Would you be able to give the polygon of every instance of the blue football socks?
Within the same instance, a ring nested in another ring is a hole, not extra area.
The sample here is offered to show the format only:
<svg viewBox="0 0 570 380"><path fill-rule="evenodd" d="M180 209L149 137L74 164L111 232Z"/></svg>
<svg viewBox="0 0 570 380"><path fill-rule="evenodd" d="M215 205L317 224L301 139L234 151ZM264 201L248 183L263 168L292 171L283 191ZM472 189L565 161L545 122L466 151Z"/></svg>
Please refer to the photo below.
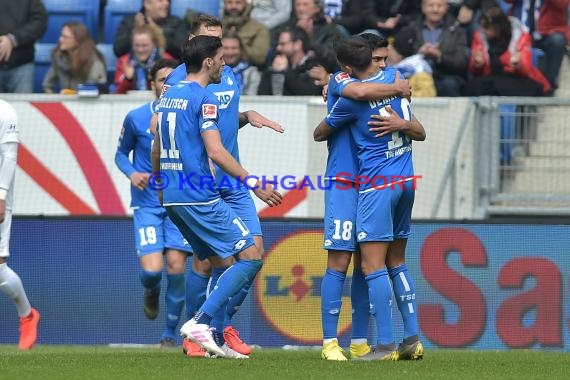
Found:
<svg viewBox="0 0 570 380"><path fill-rule="evenodd" d="M324 340L335 338L337 337L338 322L342 303L342 294L344 283L346 276L344 273L338 272L329 268L326 271L321 284L321 309L323 336Z"/></svg>
<svg viewBox="0 0 570 380"><path fill-rule="evenodd" d="M397 267L389 269L388 273L392 281L394 292L398 308L402 316L404 328L404 338L419 335L419 327L417 315L417 309L415 296L416 292L415 287L406 265L403 264Z"/></svg>
<svg viewBox="0 0 570 380"><path fill-rule="evenodd" d="M362 270L355 268L353 272L351 283L351 293L352 315L352 326L351 339L367 339L370 316L370 307L368 285Z"/></svg>
<svg viewBox="0 0 570 380"><path fill-rule="evenodd" d="M150 289L159 292L160 290L160 284L162 276L162 272L152 272L144 270L139 271L139 278L141 283L145 289Z"/></svg>
<svg viewBox="0 0 570 380"><path fill-rule="evenodd" d="M387 270L385 268L372 273L365 277L369 290L369 295L371 308L371 312L375 319L377 330L377 343L381 345L386 345L393 344L394 340L392 328L391 301L392 303L392 290Z"/></svg>
<svg viewBox="0 0 570 380"><path fill-rule="evenodd" d="M167 274L167 288L165 296L166 310L166 330L164 336L171 338L176 337L176 328L179 322L185 299L185 276L182 272L181 274Z"/></svg>
<svg viewBox="0 0 570 380"><path fill-rule="evenodd" d="M186 283L186 315L187 319L192 318L197 311L204 302L206 298L206 291L209 281L209 277L203 276L197 273L192 269L187 272Z"/></svg>
<svg viewBox="0 0 570 380"><path fill-rule="evenodd" d="M262 260L239 260L225 271L216 285L206 299L195 319L197 323L210 323L212 316L226 304L230 297L235 295L245 286L253 281L255 276L262 266Z"/></svg>

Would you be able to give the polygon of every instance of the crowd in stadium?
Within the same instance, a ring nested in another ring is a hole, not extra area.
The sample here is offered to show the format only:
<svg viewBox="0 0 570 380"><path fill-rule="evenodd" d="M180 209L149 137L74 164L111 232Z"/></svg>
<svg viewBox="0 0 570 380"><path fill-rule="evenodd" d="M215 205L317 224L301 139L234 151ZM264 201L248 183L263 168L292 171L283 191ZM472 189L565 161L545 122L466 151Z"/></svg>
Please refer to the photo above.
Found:
<svg viewBox="0 0 570 380"><path fill-rule="evenodd" d="M220 18L224 27L224 58L235 74L244 95L319 95L330 74L338 69L333 44L339 37L367 32L376 33L390 40L390 64L399 67L409 80L416 96L471 96L484 95L535 96L555 94L561 65L570 41L570 28L568 18L569 0L425 0L403 1L373 0L213 0L143 0L133 1L111 0L68 2L57 0L25 0L17 2L2 1L4 11L0 17L0 92L53 92L74 93L78 85L86 83L98 85L100 92L119 93L150 89L149 68L160 57L180 59L180 48L187 37L191 22L196 13L208 13Z"/></svg>

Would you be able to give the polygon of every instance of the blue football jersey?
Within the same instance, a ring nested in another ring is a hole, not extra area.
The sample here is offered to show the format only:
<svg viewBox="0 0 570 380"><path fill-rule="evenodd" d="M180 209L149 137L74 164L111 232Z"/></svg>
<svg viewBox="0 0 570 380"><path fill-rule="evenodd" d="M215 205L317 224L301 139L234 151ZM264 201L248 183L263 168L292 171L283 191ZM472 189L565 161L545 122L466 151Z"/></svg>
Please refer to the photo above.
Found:
<svg viewBox="0 0 570 380"><path fill-rule="evenodd" d="M115 156L115 162L119 169L128 177L134 172L152 173L151 156L151 149L153 140L153 136L149 128L154 106L154 102L150 102L139 107L129 112L123 121L123 125ZM131 185L131 207L159 207L160 205L155 191L149 187L142 191ZM129 158L130 151L133 151L132 164Z"/></svg>
<svg viewBox="0 0 570 380"><path fill-rule="evenodd" d="M197 83L182 81L168 90L159 100L158 109L158 128L161 146L160 153L160 171L166 174L166 183L163 194L165 206L176 204L180 205L201 204L212 202L220 197L215 185L210 169L208 156L200 133L212 130L218 130L218 122L219 104L217 98L208 90Z"/></svg>
<svg viewBox="0 0 570 380"><path fill-rule="evenodd" d="M219 110L218 128L220 132L222 143L228 152L239 162L239 152L237 143L239 126L239 102L240 94L238 84L233 72L229 66L225 65L222 74L220 83L207 85L207 89L211 91L217 98L220 105ZM170 73L165 82L165 86L172 86L185 79L187 74L185 64L181 64L174 70ZM231 176L223 172L220 168L216 166L216 178L221 188L225 187L236 188L237 181Z"/></svg>
<svg viewBox="0 0 570 380"><path fill-rule="evenodd" d="M348 127L357 147L359 174L370 179L367 183L361 185L360 189L364 190L374 186L382 186L386 180L390 181L392 178L402 176L413 176L412 153L412 143L410 138L402 132L397 132L378 138L369 131L368 122L372 114L382 114L387 115L385 108L389 106L397 112L399 116L407 120L411 120L411 108L407 99L399 97L389 97L389 98L370 101L356 101L344 98L340 98L334 105L326 119L329 126L333 128ZM395 79L396 69L389 68L362 82L393 83Z"/></svg>
<svg viewBox="0 0 570 380"><path fill-rule="evenodd" d="M353 181L358 172L358 163L356 146L351 136L348 128L340 128L327 139L328 155L325 176L328 178L345 179ZM346 73L342 72L338 72L331 76L329 83L327 99L327 108L329 113L333 106L341 96L342 91L347 84L357 80L351 77Z"/></svg>

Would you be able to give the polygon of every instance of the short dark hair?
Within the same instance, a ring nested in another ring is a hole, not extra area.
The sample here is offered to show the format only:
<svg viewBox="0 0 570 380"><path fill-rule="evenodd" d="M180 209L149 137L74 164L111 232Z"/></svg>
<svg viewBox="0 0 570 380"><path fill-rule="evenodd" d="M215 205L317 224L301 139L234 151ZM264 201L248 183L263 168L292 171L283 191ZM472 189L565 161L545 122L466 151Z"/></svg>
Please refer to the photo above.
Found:
<svg viewBox="0 0 570 380"><path fill-rule="evenodd" d="M296 26L292 27L287 27L281 30L279 34L286 33L290 33L290 38L292 42L299 41L299 39L302 43L302 48L305 53L310 49L310 42L309 37L306 31L299 27Z"/></svg>
<svg viewBox="0 0 570 380"><path fill-rule="evenodd" d="M156 61L151 68L149 72L149 77L151 81L155 81L156 80L157 72L164 68L170 68L175 69L179 64L176 60L163 58Z"/></svg>
<svg viewBox="0 0 570 380"><path fill-rule="evenodd" d="M371 64L372 56L372 50L368 41L360 36L356 35L354 36L349 36L341 39L336 43L335 47L337 59L341 64L350 66L358 70L364 70Z"/></svg>
<svg viewBox="0 0 570 380"><path fill-rule="evenodd" d="M218 37L201 35L193 38L185 43L182 52L182 61L186 64L186 73L195 73L201 70L204 59L209 58L214 58L217 53L218 49L222 47L222 42Z"/></svg>
<svg viewBox="0 0 570 380"><path fill-rule="evenodd" d="M363 38L369 43L371 50L374 50L380 48L387 48L389 43L387 39L383 37L373 33L362 33L359 35Z"/></svg>
<svg viewBox="0 0 570 380"><path fill-rule="evenodd" d="M215 17L211 15L202 13L197 13L199 14L195 14L192 20L190 30L190 34L197 35L198 31L203 24L206 27L222 27L222 22Z"/></svg>
<svg viewBox="0 0 570 380"><path fill-rule="evenodd" d="M243 41L239 35L236 31L230 31L223 34L222 40L227 39L235 39L239 41L240 49L243 51L241 52L245 52L245 47L244 49Z"/></svg>

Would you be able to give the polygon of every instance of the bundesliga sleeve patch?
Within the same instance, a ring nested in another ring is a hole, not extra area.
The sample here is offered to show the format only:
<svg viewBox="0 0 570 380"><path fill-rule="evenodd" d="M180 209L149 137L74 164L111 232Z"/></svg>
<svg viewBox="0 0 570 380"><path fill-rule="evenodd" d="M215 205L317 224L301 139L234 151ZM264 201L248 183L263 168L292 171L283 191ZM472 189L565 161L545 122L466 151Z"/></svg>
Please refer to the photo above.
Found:
<svg viewBox="0 0 570 380"><path fill-rule="evenodd" d="M168 90L171 86L166 84L164 84L161 91L160 97L162 97Z"/></svg>
<svg viewBox="0 0 570 380"><path fill-rule="evenodd" d="M202 114L203 118L217 118L217 106L213 104L203 104L202 107Z"/></svg>
<svg viewBox="0 0 570 380"><path fill-rule="evenodd" d="M337 83L341 83L342 82L350 79L350 76L346 73L345 72L341 72L335 76L335 80Z"/></svg>

